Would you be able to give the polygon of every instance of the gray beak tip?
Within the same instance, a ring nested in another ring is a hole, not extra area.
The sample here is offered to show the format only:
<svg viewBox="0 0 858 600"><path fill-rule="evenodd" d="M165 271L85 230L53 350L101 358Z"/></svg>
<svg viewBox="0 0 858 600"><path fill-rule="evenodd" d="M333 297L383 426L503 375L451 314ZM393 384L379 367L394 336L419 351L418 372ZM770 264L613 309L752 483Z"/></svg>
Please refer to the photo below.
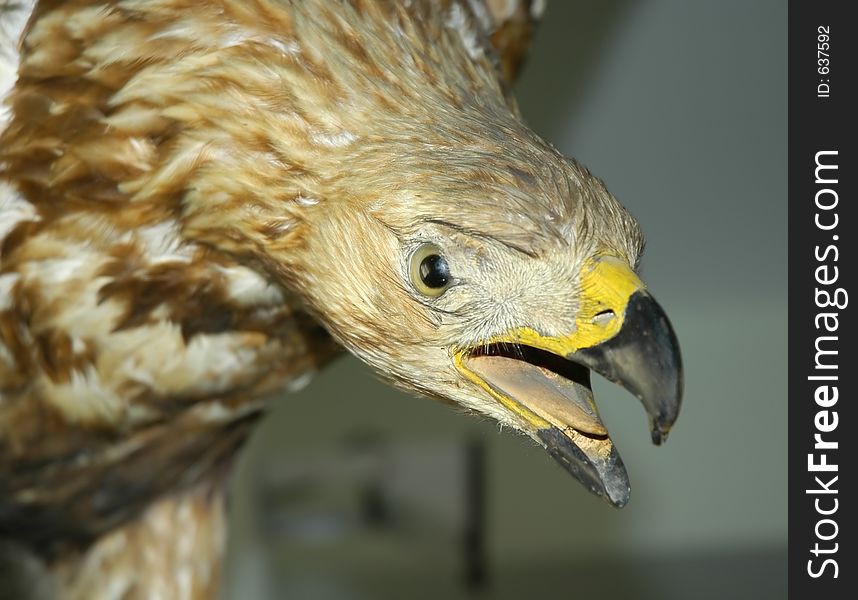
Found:
<svg viewBox="0 0 858 600"><path fill-rule="evenodd" d="M609 438L593 439L573 432L573 439L554 427L537 431L538 437L545 445L550 455L580 482L596 495L604 499L615 508L622 508L628 503L631 489L627 472L621 458Z"/></svg>
<svg viewBox="0 0 858 600"><path fill-rule="evenodd" d="M652 444L659 446L666 442L669 432L665 430L662 430L658 427L654 427L651 431Z"/></svg>

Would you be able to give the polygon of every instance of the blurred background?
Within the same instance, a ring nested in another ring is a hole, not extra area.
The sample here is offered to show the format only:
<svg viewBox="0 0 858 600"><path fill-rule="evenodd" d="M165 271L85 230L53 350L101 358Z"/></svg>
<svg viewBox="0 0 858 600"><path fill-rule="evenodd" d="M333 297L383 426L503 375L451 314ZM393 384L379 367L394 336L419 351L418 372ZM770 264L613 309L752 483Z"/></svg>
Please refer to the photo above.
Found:
<svg viewBox="0 0 858 600"><path fill-rule="evenodd" d="M591 495L531 442L439 404L405 396L375 381L369 370L349 356L340 360L299 393L283 397L252 439L233 480L231 536L223 597L228 600L264 599L511 598L542 593L571 597L596 592L601 599L785 598L787 525L786 361L787 357L786 184L787 118L786 3L777 1L604 0L600 1L551 1L517 92L523 114L533 127L562 151L585 163L639 219L649 240L642 275L673 321L685 356L686 392L681 416L666 447L652 447L642 406L619 388L597 379L594 384L602 416L619 448L632 480L632 499L619 511Z"/></svg>

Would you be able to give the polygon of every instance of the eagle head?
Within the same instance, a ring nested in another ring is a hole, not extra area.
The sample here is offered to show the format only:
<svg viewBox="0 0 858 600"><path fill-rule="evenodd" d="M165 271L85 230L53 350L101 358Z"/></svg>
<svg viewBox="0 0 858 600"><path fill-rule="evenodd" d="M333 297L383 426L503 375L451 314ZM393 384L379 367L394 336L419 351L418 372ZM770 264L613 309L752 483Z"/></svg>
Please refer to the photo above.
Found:
<svg viewBox="0 0 858 600"><path fill-rule="evenodd" d="M314 230L299 249L299 265L291 270L313 311L341 343L394 385L492 418L533 438L589 489L617 507L627 503L630 488L627 473L594 404L589 375L592 370L628 389L644 403L655 444L664 441L679 411L682 383L678 343L667 317L635 273L644 245L639 225L595 177L533 134L510 111L490 114L483 105L472 111L389 130L361 149L333 202L320 203L308 226Z"/></svg>

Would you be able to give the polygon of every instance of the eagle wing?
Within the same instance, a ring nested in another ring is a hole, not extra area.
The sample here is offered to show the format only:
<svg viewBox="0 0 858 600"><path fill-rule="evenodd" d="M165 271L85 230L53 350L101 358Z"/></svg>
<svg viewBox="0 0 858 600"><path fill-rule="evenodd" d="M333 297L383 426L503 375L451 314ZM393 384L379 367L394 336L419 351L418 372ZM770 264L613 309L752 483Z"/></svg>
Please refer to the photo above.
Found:
<svg viewBox="0 0 858 600"><path fill-rule="evenodd" d="M263 407L260 398L273 391L298 386L338 351L335 343L286 292L257 269L224 252L182 238L180 212L172 207L130 200L117 183L140 167L128 163L129 144L140 143L120 128L103 125L108 85L81 86L72 75L38 82L39 58L31 54L16 86L9 92L6 111L15 115L2 134L0 178L0 538L9 536L43 551L94 538L134 516L162 493L188 486L226 465ZM67 65L79 60L86 47L78 44L65 59ZM55 52L68 50L70 39L50 39Z"/></svg>
<svg viewBox="0 0 858 600"><path fill-rule="evenodd" d="M89 202L83 205L72 197L28 196L6 188L0 206L4 218L0 264L0 532L38 544L94 536L127 519L164 491L188 485L227 461L264 405L258 398L285 385L297 386L336 351L332 340L279 288L233 258L201 246L180 241L174 216L130 217L109 202Z"/></svg>

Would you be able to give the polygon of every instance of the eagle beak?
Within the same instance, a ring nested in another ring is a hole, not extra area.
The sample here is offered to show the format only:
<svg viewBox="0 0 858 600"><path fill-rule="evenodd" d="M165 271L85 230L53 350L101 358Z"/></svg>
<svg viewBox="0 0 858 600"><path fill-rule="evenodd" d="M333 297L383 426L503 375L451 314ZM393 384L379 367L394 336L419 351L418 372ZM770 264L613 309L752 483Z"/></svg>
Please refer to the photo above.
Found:
<svg viewBox="0 0 858 600"><path fill-rule="evenodd" d="M631 296L626 307L624 324L615 336L599 344L570 353L567 358L586 366L607 379L624 387L642 402L649 417L653 444L659 445L665 441L670 430L677 418L682 396L682 366L678 342L672 327L664 311L651 295L641 289Z"/></svg>
<svg viewBox="0 0 858 600"><path fill-rule="evenodd" d="M588 368L627 389L642 402L649 418L653 442L659 444L665 440L678 415L682 393L682 368L678 342L666 315L631 269L622 260L606 256L587 263L581 274L581 291L575 331L566 336L549 336L526 326L492 340L488 345L463 350L456 354L456 363L463 374L486 390L497 400L532 426L531 434L543 443L551 455L585 486L618 508L626 505L630 490L628 476L621 459L600 418L592 396Z"/></svg>

